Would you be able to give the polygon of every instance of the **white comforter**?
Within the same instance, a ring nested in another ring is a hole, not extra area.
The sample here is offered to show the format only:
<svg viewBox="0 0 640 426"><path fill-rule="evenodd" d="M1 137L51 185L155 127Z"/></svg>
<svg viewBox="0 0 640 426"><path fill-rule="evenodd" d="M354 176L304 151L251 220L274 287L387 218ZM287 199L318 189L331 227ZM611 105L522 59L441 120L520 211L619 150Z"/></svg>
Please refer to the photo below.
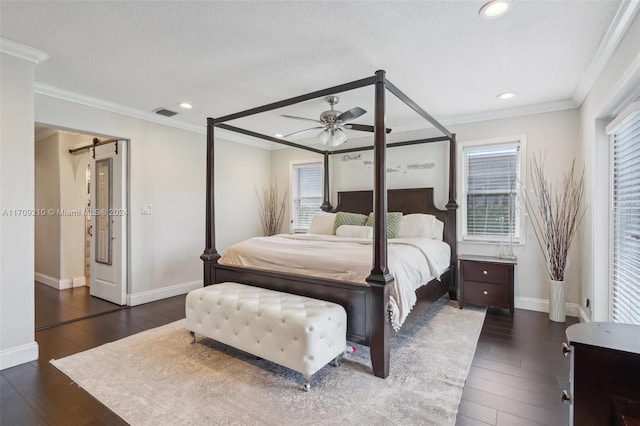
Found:
<svg viewBox="0 0 640 426"><path fill-rule="evenodd" d="M282 234L270 237L256 237L234 245L225 252L219 262L224 265L249 267L333 279L366 285L365 278L371 274L373 248L371 239L342 238L335 236L296 234ZM397 238L388 240L388 268L396 280L390 289L390 299L389 308L392 327L396 329L400 328L416 301L415 289L435 278L439 278L450 264L450 246L444 242L427 238Z"/></svg>

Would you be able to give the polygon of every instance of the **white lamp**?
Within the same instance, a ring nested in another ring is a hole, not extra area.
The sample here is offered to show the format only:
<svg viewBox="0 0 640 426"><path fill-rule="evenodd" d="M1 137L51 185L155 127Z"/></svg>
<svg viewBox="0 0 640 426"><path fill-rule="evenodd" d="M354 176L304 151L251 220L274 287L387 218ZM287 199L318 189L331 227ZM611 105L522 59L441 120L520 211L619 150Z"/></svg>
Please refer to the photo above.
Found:
<svg viewBox="0 0 640 426"><path fill-rule="evenodd" d="M322 144L331 147L336 147L346 142L347 138L346 134L339 128L329 129L322 132L318 134L318 138Z"/></svg>

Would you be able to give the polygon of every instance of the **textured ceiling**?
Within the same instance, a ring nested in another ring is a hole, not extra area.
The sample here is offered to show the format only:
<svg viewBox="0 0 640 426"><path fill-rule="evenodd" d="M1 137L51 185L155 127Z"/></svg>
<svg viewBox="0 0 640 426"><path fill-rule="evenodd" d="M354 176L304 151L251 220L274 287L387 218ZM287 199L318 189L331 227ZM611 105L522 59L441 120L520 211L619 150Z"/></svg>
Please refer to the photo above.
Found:
<svg viewBox="0 0 640 426"><path fill-rule="evenodd" d="M477 14L484 1L398 1L202 2L180 1L38 2L0 2L1 36L43 51L51 56L36 69L36 82L145 111L163 107L181 112L174 119L203 126L206 116L220 116L372 75L377 69L385 69L390 80L436 118L446 123L466 116L500 110L570 102L621 2L617 1L513 1L513 9L500 19L484 20ZM269 134L292 132L306 127L307 123L278 117L282 113L316 118L327 105L320 99L246 121L244 125ZM356 122L372 125L372 89L341 94L340 110L361 106L370 111ZM395 131L416 129L416 120L398 103L392 103L388 118ZM518 95L509 101L500 101L495 96L510 90ZM192 111L180 110L176 103L186 100L194 104Z"/></svg>

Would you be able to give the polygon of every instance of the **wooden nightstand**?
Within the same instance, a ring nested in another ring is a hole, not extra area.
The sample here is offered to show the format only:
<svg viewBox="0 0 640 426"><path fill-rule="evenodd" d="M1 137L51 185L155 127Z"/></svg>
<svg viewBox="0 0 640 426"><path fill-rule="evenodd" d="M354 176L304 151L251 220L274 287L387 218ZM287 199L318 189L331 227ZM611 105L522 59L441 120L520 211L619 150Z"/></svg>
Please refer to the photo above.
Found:
<svg viewBox="0 0 640 426"><path fill-rule="evenodd" d="M518 259L505 259L496 257L473 255L458 255L458 261L459 293L458 297L459 307L463 308L464 304L470 304L509 309L512 318L514 313L514 269Z"/></svg>

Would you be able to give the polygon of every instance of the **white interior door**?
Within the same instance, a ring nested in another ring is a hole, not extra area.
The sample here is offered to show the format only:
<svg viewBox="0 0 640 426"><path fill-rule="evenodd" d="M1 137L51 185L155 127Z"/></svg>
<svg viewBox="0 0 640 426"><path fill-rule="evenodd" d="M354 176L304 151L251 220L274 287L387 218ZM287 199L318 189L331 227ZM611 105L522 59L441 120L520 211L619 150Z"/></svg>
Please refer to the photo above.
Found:
<svg viewBox="0 0 640 426"><path fill-rule="evenodd" d="M91 180L90 213L92 218L90 275L91 277L90 294L119 305L125 305L127 285L126 275L127 243L127 152L126 140L95 147L95 157L91 165Z"/></svg>

